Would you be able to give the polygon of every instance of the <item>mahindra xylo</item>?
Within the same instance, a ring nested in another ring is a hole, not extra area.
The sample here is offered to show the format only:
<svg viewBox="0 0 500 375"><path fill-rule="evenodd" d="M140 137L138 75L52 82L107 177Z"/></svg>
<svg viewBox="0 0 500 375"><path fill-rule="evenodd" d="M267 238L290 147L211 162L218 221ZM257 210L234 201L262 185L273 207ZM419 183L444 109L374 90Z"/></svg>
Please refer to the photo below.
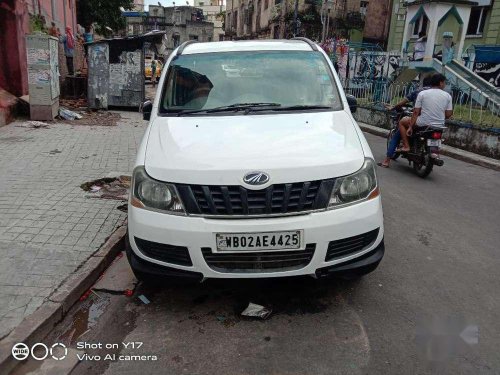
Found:
<svg viewBox="0 0 500 375"><path fill-rule="evenodd" d="M143 105L143 116L150 121L137 155L128 209L128 259L139 280L156 276L182 276L201 281L207 278L253 278L307 275L317 277L335 274L350 277L363 275L374 270L384 255L382 206L372 153L351 112L355 110L355 99L345 96L332 64L325 53L314 42L301 38L293 40L279 40L200 43L185 43L172 53L166 62L155 101Z"/></svg>

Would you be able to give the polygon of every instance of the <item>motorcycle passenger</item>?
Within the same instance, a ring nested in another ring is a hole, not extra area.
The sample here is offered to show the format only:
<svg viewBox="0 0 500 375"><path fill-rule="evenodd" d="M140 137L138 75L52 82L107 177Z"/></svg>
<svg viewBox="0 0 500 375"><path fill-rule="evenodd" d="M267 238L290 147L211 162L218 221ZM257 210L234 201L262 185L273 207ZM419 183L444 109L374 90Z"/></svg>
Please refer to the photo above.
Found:
<svg viewBox="0 0 500 375"><path fill-rule="evenodd" d="M436 125L441 126L445 124L445 120L451 117L453 113L452 104L452 96L444 90L446 83L446 79L443 74L437 73L431 76L431 88L419 93L416 100L411 120L408 124L401 122L399 128L403 143L403 148L399 151L406 152L410 151L409 138L413 132L415 126L420 127L432 125Z"/></svg>
<svg viewBox="0 0 500 375"><path fill-rule="evenodd" d="M427 75L423 80L423 87L412 91L404 98L400 102L395 105L391 107L387 107L388 111L393 111L398 109L404 106L409 103L414 104L417 97L419 93L430 88L431 86L431 75ZM388 147L385 159L380 163L378 165L385 168L389 168L391 159L393 158L397 148L399 145L401 138L399 128L394 132ZM412 118L408 116L403 116L399 121L399 126L401 126L401 123L406 124L406 128L408 126Z"/></svg>

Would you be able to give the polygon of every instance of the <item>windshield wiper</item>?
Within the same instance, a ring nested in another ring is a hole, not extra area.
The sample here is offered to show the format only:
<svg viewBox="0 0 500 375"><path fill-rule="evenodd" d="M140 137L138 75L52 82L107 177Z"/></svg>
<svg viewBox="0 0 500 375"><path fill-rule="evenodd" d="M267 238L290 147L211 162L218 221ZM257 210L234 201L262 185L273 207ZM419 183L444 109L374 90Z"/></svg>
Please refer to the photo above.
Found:
<svg viewBox="0 0 500 375"><path fill-rule="evenodd" d="M278 103L236 103L230 105L211 108L207 109L185 110L181 110L177 112L172 112L177 114L177 116L181 116L186 114L201 113L210 113L230 111L249 110L253 109L255 107L278 107L282 105Z"/></svg>
<svg viewBox="0 0 500 375"><path fill-rule="evenodd" d="M319 105L294 105L292 106L281 106L278 108L273 108L270 110L277 111L286 111L301 110L306 109L304 110L313 109L331 109L333 108L329 106Z"/></svg>

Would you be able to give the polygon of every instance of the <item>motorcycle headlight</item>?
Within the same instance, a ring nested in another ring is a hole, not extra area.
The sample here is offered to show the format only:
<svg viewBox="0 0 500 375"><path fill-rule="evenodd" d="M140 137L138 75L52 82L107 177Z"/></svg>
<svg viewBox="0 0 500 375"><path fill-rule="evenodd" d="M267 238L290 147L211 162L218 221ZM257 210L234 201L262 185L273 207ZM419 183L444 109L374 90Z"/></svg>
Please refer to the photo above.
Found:
<svg viewBox="0 0 500 375"><path fill-rule="evenodd" d="M379 190L376 176L374 159L366 158L364 163L361 169L350 175L342 177L336 179L329 202L328 208L332 209L337 207L351 204L365 200L374 198L379 195Z"/></svg>
<svg viewBox="0 0 500 375"><path fill-rule="evenodd" d="M131 204L135 207L157 210L166 212L167 213L185 215L185 211L179 198L174 185L155 180L148 176L143 166L139 166L134 171L132 181Z"/></svg>

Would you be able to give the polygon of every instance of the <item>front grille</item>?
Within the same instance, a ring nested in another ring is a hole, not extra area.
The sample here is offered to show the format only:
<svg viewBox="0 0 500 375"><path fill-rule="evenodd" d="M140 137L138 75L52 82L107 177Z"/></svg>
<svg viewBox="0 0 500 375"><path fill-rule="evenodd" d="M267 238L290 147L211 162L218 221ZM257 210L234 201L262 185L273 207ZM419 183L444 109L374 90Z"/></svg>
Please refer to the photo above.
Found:
<svg viewBox="0 0 500 375"><path fill-rule="evenodd" d="M260 190L250 190L242 186L232 185L223 186L209 185L176 185L188 214L233 216L231 215L275 215L301 212L324 208L327 206L334 180L329 180L280 184L276 184Z"/></svg>
<svg viewBox="0 0 500 375"><path fill-rule="evenodd" d="M343 257L362 250L373 244L377 237L379 232L379 228L363 234L334 241L332 241L329 243L326 256L325 261L329 261L334 259Z"/></svg>
<svg viewBox="0 0 500 375"><path fill-rule="evenodd" d="M202 248L202 254L209 267L220 272L260 272L264 270L269 271L286 271L299 269L307 266L310 262L314 254L316 245L314 244L308 244L305 250L297 251L281 251L267 252L249 253L245 252L237 253L212 253L211 248Z"/></svg>
<svg viewBox="0 0 500 375"><path fill-rule="evenodd" d="M186 266L192 266L192 262L190 258L188 248L186 247L177 246L153 242L134 237L135 242L140 251L145 255L153 259L166 262L168 263Z"/></svg>

